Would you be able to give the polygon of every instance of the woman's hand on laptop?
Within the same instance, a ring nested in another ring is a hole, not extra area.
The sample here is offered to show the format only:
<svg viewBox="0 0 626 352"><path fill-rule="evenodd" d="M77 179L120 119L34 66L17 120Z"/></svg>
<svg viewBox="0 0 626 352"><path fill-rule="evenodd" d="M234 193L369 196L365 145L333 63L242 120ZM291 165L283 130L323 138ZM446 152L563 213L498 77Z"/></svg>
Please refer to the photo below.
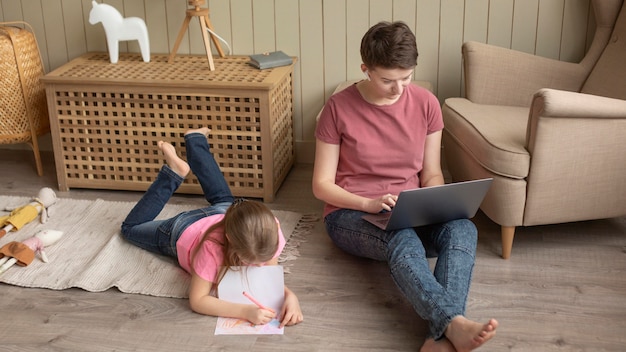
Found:
<svg viewBox="0 0 626 352"><path fill-rule="evenodd" d="M395 206L398 196L390 194L386 194L376 199L372 199L367 203L366 211L370 213L377 213L383 210L391 211L391 209Z"/></svg>

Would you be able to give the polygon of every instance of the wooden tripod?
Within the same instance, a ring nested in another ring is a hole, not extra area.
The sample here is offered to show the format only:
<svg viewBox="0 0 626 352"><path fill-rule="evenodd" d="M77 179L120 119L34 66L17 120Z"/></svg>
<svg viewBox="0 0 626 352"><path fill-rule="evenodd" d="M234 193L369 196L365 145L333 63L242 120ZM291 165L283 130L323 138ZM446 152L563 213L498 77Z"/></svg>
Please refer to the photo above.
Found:
<svg viewBox="0 0 626 352"><path fill-rule="evenodd" d="M191 9L186 10L186 16L178 35L173 49L169 57L168 62L169 63L173 62L175 56L190 22L193 17L198 17L200 24L205 48L208 60L209 68L211 71L215 71L215 66L209 40L209 34L221 58L226 57L217 38L213 33L209 33L207 29L213 30L209 17L209 9L200 7L205 4L205 0L188 0L189 5L195 8Z"/></svg>

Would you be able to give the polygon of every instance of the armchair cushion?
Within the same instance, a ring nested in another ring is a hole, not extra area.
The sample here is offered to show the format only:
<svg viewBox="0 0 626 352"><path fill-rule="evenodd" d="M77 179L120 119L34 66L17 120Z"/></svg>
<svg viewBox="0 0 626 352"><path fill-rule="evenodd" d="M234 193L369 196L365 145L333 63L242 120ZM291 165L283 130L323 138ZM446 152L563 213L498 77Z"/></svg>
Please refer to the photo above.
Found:
<svg viewBox="0 0 626 352"><path fill-rule="evenodd" d="M479 164L494 174L516 179L523 179L528 176L530 164L530 155L525 147L529 108L525 107L489 105L476 104L466 99L460 98L447 98L443 107L445 128L450 137L455 139Z"/></svg>
<svg viewBox="0 0 626 352"><path fill-rule="evenodd" d="M466 97L474 103L496 105L528 107L534 94L538 89L547 87L564 90L579 91L588 75L588 68L574 63L565 62L477 42L469 41L462 44L462 49L465 78Z"/></svg>

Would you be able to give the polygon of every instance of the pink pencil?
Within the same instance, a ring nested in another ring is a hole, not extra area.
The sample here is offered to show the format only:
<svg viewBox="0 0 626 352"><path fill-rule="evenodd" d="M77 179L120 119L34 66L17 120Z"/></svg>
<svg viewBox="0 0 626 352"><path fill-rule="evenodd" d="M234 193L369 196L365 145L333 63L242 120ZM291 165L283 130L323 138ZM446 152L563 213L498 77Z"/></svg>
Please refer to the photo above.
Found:
<svg viewBox="0 0 626 352"><path fill-rule="evenodd" d="M259 308L267 310L271 310L263 305L257 300L249 294L248 293L244 291L243 294L246 297L253 303L259 307Z"/></svg>

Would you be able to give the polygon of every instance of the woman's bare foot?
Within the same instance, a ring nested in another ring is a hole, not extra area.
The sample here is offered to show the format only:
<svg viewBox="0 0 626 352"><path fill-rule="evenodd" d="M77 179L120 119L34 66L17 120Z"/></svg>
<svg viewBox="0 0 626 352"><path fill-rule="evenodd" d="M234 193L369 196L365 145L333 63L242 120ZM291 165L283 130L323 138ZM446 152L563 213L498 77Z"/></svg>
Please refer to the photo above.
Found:
<svg viewBox="0 0 626 352"><path fill-rule="evenodd" d="M186 177L190 170L189 164L177 156L175 148L172 144L162 141L158 141L157 145L161 151L164 155L167 164L175 173L184 178Z"/></svg>
<svg viewBox="0 0 626 352"><path fill-rule="evenodd" d="M470 320L462 316L458 316L452 319L445 332L445 335L456 349L459 352L464 352L473 350L481 346L495 335L498 323L495 319L490 319L487 323L483 324Z"/></svg>
<svg viewBox="0 0 626 352"><path fill-rule="evenodd" d="M210 133L211 130L207 127L202 127L198 129L190 129L186 131L184 135L187 135L193 133L201 133L205 135L207 138Z"/></svg>
<svg viewBox="0 0 626 352"><path fill-rule="evenodd" d="M437 341L432 338L427 339L422 347L421 346L420 352L455 352L457 351L450 341L445 337Z"/></svg>

